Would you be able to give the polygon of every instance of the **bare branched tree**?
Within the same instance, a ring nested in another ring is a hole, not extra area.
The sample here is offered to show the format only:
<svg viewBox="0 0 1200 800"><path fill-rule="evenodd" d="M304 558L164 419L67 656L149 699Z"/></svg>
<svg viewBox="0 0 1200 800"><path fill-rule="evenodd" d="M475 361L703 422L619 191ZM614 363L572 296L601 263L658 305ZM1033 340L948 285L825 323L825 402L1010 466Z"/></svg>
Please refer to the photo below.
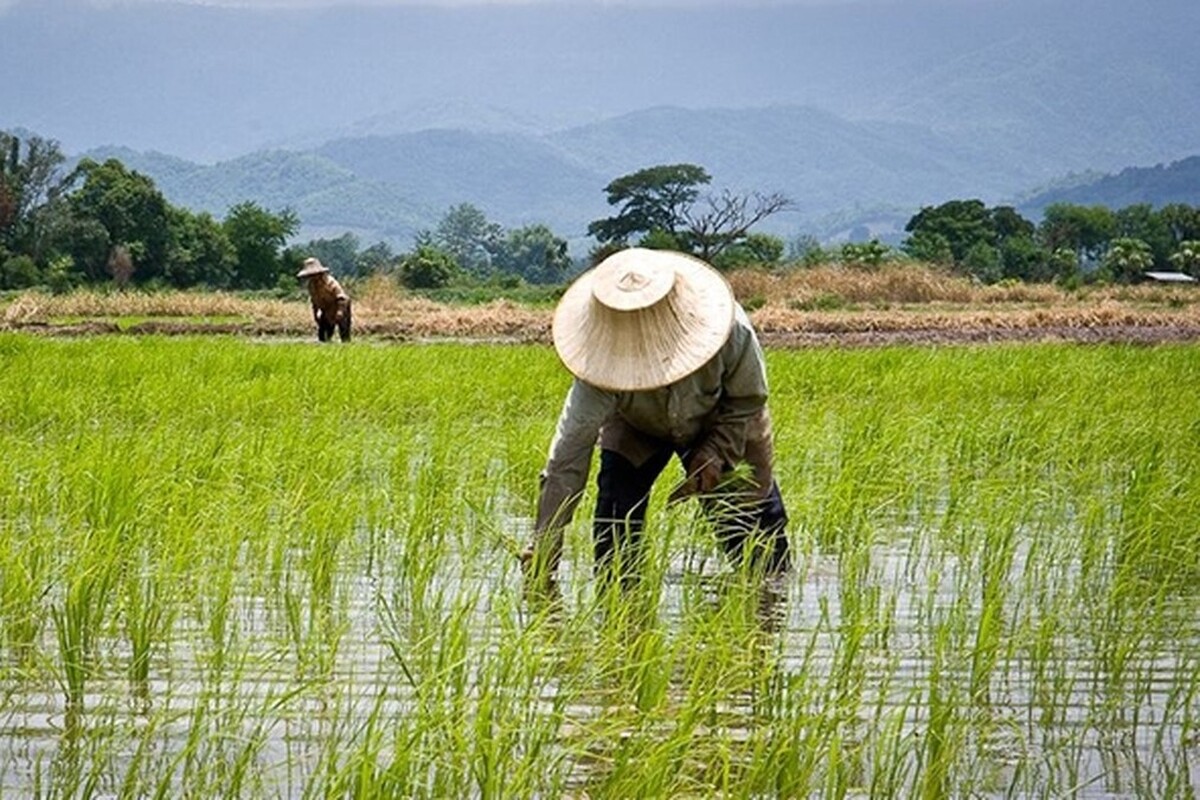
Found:
<svg viewBox="0 0 1200 800"><path fill-rule="evenodd" d="M684 231L696 255L702 259L709 262L724 250L744 238L752 227L766 218L791 206L793 202L781 193L762 194L757 192L746 195L725 190L719 195L710 195L705 198L705 210L699 213L693 205L684 211Z"/></svg>

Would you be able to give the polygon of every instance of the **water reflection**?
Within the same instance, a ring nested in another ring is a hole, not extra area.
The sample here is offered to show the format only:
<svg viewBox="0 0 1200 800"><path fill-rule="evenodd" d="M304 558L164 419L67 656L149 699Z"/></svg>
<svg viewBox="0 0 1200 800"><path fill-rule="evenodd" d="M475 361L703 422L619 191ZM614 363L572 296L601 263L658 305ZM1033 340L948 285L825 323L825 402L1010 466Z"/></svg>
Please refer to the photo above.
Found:
<svg viewBox="0 0 1200 800"><path fill-rule="evenodd" d="M1160 625L1137 628L1138 614L1092 626L1085 607L1070 622L1038 617L1034 597L997 608L1007 618L1029 615L1019 638L980 650L984 605L957 560L904 547L873 546L858 563L811 554L784 580L748 581L688 552L657 566L632 587L605 586L569 566L545 591L531 591L505 551L471 563L445 558L433 574L402 573L398 558L375 557L376 570L344 563L328 592L233 592L220 630L198 613L174 618L169 637L150 646L143 679L130 683L130 652L108 631L76 702L66 703L52 669L53 641L38 642L43 659L9 661L0 673L0 792L21 797L39 784L78 789L97 774L110 783L176 763L167 776L168 789L201 780L206 764L243 765L268 794L297 797L323 785L320 770L338 762L337 745L372 750L371 731L397 728L418 742L428 726L472 726L486 699L543 723L565 774L547 777L568 792L613 796L629 794L630 759L664 759L697 788L753 772L764 754L792 760L786 771L798 785L825 770L843 770L846 783L897 781L893 794L939 788L923 769L952 736L973 761L962 769L980 796L1071 794L1078 797L1153 796L1167 786L1200 786L1196 763L1200 657L1193 600L1154 610ZM835 750L845 759L839 767L825 762ZM222 734L201 742L196 731ZM395 758L382 746L374 758Z"/></svg>

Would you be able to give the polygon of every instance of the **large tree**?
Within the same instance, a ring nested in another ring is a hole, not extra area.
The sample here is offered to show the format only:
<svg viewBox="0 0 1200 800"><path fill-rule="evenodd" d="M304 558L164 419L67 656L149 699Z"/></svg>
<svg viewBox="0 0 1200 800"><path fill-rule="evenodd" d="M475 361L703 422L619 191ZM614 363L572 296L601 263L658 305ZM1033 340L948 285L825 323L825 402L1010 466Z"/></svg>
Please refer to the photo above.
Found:
<svg viewBox="0 0 1200 800"><path fill-rule="evenodd" d="M499 271L520 276L531 283L544 284L561 282L571 269L572 262L568 252L568 242L554 235L547 225L532 225L509 231L500 244L495 257L495 267Z"/></svg>
<svg viewBox="0 0 1200 800"><path fill-rule="evenodd" d="M65 158L57 142L33 135L24 140L12 133L0 131L0 248L27 255L36 260L42 259L54 229L65 216L64 197L78 177L78 173L64 171Z"/></svg>
<svg viewBox="0 0 1200 800"><path fill-rule="evenodd" d="M711 177L705 169L696 165L684 163L649 167L615 179L604 188L608 204L620 208L615 216L594 221L588 225L588 234L593 236L603 245L624 245L636 234L648 234L656 231L674 234L685 225L688 211L699 195L700 187L711 182Z"/></svg>
<svg viewBox="0 0 1200 800"><path fill-rule="evenodd" d="M1079 266L1098 260L1116 231L1116 221L1114 213L1106 207L1098 205L1086 206L1063 203L1056 203L1046 207L1039 231L1044 245L1051 253L1065 248L1074 251Z"/></svg>
<svg viewBox="0 0 1200 800"><path fill-rule="evenodd" d="M212 288L225 288L232 284L237 264L237 252L221 224L208 213L194 213L186 209L171 208L169 213L170 225L170 237L163 277L172 285L180 288L203 284Z"/></svg>
<svg viewBox="0 0 1200 800"><path fill-rule="evenodd" d="M706 169L693 164L682 163L650 167L618 178L605 187L608 203L620 208L615 216L593 221L588 228L588 233L598 239L602 251L627 245L637 236L637 243L644 246L670 248L689 251L710 262L716 261L723 252L745 242L752 227L771 215L789 206L790 202L783 194L737 193L728 190L702 196L700 188L712 182Z"/></svg>
<svg viewBox="0 0 1200 800"><path fill-rule="evenodd" d="M242 288L263 288L276 285L285 270L281 252L288 238L295 233L299 222L295 214L289 208L275 214L249 201L235 205L230 209L222 226L237 255L237 267L234 284Z"/></svg>
<svg viewBox="0 0 1200 800"><path fill-rule="evenodd" d="M712 261L730 248L745 242L752 227L769 216L789 206L791 201L780 193L740 195L725 190L721 195L705 197L705 208L699 211L692 207L684 209L684 221L683 240L693 252L705 261Z"/></svg>
<svg viewBox="0 0 1200 800"><path fill-rule="evenodd" d="M470 203L462 203L448 209L432 233L428 234L428 240L441 251L452 256L463 271L476 278L485 278L493 269L492 261L502 239L502 228L499 224L489 221L483 211Z"/></svg>
<svg viewBox="0 0 1200 800"><path fill-rule="evenodd" d="M134 281L141 282L162 276L170 237L168 203L149 177L127 169L119 160L111 159L98 163L90 159L83 159L77 167L84 184L69 197L72 214L78 220L96 222L105 232L107 240L102 263L92 262L80 265L92 280L102 279L108 272L107 265L119 247L131 260Z"/></svg>

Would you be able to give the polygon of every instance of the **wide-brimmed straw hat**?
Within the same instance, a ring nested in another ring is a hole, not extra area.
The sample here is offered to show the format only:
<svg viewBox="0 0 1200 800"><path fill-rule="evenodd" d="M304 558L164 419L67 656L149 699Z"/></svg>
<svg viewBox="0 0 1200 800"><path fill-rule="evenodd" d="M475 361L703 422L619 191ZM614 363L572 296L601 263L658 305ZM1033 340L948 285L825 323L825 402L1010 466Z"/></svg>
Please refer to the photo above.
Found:
<svg viewBox="0 0 1200 800"><path fill-rule="evenodd" d="M714 268L694 257L678 252L632 248L613 254L571 283L556 308L552 329L554 345L561 360L573 375L599 388L616 391L637 391L665 386L699 369L721 349L731 332L734 315L734 296L727 282Z"/></svg>
<svg viewBox="0 0 1200 800"><path fill-rule="evenodd" d="M302 268L297 274L296 278L303 278L310 277L315 275L330 272L329 268L325 267L317 258L310 257L305 260Z"/></svg>

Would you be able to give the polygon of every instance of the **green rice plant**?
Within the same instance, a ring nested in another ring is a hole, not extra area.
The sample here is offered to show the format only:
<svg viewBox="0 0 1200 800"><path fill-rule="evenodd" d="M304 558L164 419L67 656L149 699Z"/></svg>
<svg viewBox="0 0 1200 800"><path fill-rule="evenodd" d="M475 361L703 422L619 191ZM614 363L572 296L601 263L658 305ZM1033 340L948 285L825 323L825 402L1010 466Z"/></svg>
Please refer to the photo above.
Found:
<svg viewBox="0 0 1200 800"><path fill-rule="evenodd" d="M1186 795L1200 694L1195 531L1200 420L1186 388L1200 378L1200 351L1190 345L1145 348L1052 345L768 351L778 478L790 515L796 571L772 591L728 564L692 506L669 507L656 492L647 515L645 560L624 589L593 575L589 485L567 536L557 595L527 596L514 554L529 533L538 475L569 378L545 346L365 343L343 348L219 337L56 339L0 335L0 366L23 380L0 389L0 620L6 655L0 777L14 795L315 796L1069 796L1104 791L1143 798ZM51 718L71 708L72 738L44 732L45 696L59 687Z"/></svg>

